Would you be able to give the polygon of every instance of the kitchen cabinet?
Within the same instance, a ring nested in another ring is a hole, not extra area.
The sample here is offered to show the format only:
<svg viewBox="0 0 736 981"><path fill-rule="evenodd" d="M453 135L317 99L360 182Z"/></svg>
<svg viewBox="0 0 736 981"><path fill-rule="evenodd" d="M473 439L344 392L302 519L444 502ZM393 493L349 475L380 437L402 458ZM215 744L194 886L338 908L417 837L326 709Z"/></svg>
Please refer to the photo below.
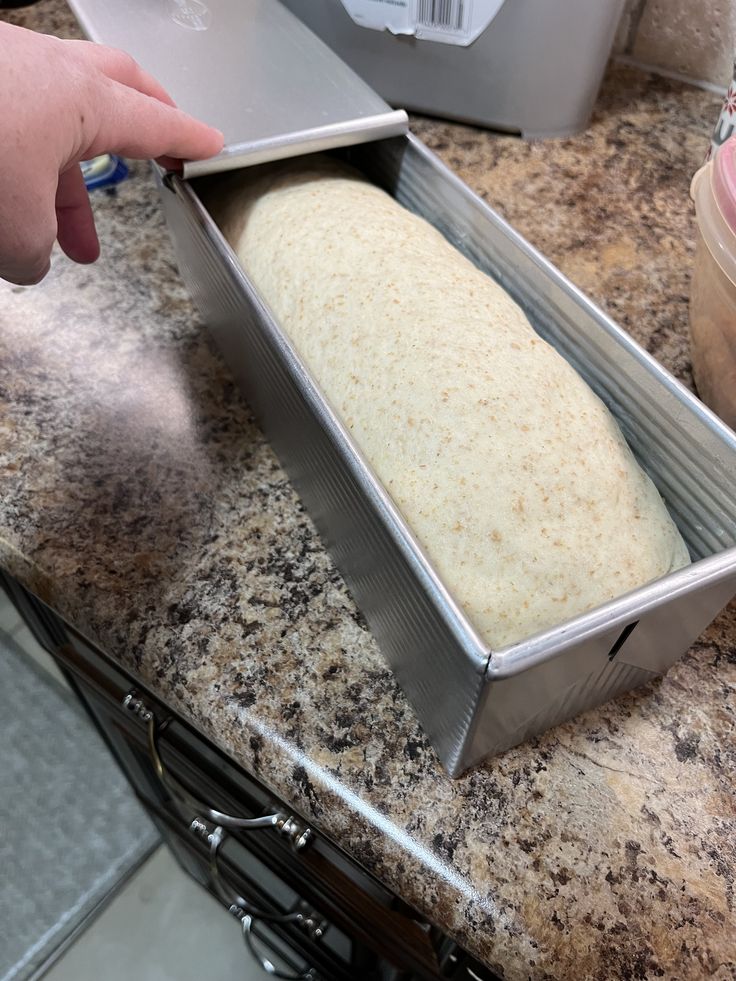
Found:
<svg viewBox="0 0 736 981"><path fill-rule="evenodd" d="M158 698L8 575L0 574L0 581L39 643L51 654L107 744L129 782L182 868L220 901L224 909L240 922L246 948L260 961L278 965L281 976L340 981L447 978L490 981L494 976L345 854L321 832L205 739Z"/></svg>

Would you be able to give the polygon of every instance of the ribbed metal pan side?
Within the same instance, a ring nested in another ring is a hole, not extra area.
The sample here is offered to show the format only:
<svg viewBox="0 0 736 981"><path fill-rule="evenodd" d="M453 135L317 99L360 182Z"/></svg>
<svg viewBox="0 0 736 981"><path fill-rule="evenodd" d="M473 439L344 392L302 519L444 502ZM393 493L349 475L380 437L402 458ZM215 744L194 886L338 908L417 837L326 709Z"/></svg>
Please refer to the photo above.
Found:
<svg viewBox="0 0 736 981"><path fill-rule="evenodd" d="M695 556L707 556L690 567L491 656L440 583L404 523L253 288L191 186L174 179L162 195L183 272L197 302L368 621L382 649L450 774L457 775L475 758L507 748L550 724L591 706L667 668L728 599L736 585L736 505L732 499L730 473L736 472L736 438L412 136L352 149L346 154L408 207L426 217L481 268L495 277L525 308L536 328L568 357L606 401L664 495ZM609 664L610 648L622 629L634 621L639 624L615 664ZM527 719L520 721L509 697L511 690L521 694Z"/></svg>
<svg viewBox="0 0 736 981"><path fill-rule="evenodd" d="M622 662L615 662L601 666L595 663L595 669L582 675L576 682L568 687L544 687L537 697L528 697L538 685L535 675L539 668L492 685L486 688L479 704L478 715L479 723L474 729L465 751L452 775L456 777L489 755L496 755L619 695L643 685L657 677L656 673ZM525 707L516 714L511 707L521 705Z"/></svg>
<svg viewBox="0 0 736 981"><path fill-rule="evenodd" d="M465 746L452 771L454 776L487 754L497 753L670 667L732 596L736 585L736 438L725 426L474 194L421 143L410 137L350 151L348 158L413 211L425 217L478 266L499 281L526 311L534 325L574 366L612 410L638 458L658 486L697 563L502 651L494 651L489 663L487 683ZM614 665L608 662L608 649L623 629L634 623L636 627ZM509 695L512 688L522 693L526 719L515 721ZM586 683L574 683L574 697L565 673L570 662ZM533 680L542 674L545 680L543 689Z"/></svg>
<svg viewBox="0 0 736 981"><path fill-rule="evenodd" d="M533 642L510 649L511 663L505 665L506 651L496 654L462 753L456 760L453 775L457 776L484 757L498 753L660 675L676 662L734 594L736 587L736 569L728 575L693 579L693 589L666 595L658 605L631 612L633 619L623 626L621 622L581 637L572 635L557 649L550 637L537 652Z"/></svg>
<svg viewBox="0 0 736 981"><path fill-rule="evenodd" d="M488 206L475 195L422 144L410 135L407 139L385 141L370 148L354 148L349 156L360 168L389 189L402 204L428 219L480 268L499 282L522 306L537 330L574 366L612 411L638 460L654 480L696 559L736 545L736 436Z"/></svg>
<svg viewBox="0 0 736 981"><path fill-rule="evenodd" d="M381 648L445 765L450 769L461 750L484 679L489 654L442 587L400 517L317 389L189 185L174 178L160 187L181 270L196 303L323 538L333 555Z"/></svg>

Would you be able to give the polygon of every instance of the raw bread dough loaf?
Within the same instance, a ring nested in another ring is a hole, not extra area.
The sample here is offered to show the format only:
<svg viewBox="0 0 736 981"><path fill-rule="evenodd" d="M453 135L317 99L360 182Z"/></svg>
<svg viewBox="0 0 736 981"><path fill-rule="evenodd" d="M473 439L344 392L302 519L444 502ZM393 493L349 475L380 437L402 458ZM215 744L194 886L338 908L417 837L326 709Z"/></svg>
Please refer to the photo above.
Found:
<svg viewBox="0 0 736 981"><path fill-rule="evenodd" d="M523 313L502 288L458 252L432 226L397 204L389 195L339 164L295 161L256 175L246 172L225 183L211 209L245 269L408 522L450 592L489 645L497 649L552 626L688 563L688 552L653 483L638 466L610 413L566 361L536 334Z"/></svg>

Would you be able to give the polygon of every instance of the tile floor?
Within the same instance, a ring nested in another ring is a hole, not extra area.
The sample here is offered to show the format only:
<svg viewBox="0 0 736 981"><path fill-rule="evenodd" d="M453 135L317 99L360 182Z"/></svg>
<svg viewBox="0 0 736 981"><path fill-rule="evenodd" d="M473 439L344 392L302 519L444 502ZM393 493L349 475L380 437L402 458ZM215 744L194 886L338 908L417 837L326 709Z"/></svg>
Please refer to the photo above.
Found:
<svg viewBox="0 0 736 981"><path fill-rule="evenodd" d="M128 981L131 977L139 981L224 981L236 978L240 981L255 981L266 976L253 962L244 945L238 924L222 906L181 870L165 846L161 846L135 874L92 924L44 976L49 981Z"/></svg>
<svg viewBox="0 0 736 981"><path fill-rule="evenodd" d="M56 981L128 981L133 976L139 981L228 981L258 981L266 976L255 963L245 948L238 923L204 890L181 870L165 846L160 846L126 883L84 931L41 976ZM0 630L9 635L23 651L62 685L65 681L52 659L37 643L11 604L0 589Z"/></svg>
<svg viewBox="0 0 736 981"><path fill-rule="evenodd" d="M0 629L8 636L34 661L59 683L65 686L63 676L48 653L39 646L28 627L24 623L17 611L0 586Z"/></svg>

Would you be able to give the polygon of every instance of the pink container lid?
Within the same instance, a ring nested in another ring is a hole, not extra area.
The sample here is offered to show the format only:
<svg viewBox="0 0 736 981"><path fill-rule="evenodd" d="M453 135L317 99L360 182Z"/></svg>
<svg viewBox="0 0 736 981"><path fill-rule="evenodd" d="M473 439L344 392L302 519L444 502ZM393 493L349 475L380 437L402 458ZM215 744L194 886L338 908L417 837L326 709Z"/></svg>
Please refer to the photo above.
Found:
<svg viewBox="0 0 736 981"><path fill-rule="evenodd" d="M718 208L731 231L736 235L736 136L732 136L720 146L714 158L711 182L713 192Z"/></svg>

